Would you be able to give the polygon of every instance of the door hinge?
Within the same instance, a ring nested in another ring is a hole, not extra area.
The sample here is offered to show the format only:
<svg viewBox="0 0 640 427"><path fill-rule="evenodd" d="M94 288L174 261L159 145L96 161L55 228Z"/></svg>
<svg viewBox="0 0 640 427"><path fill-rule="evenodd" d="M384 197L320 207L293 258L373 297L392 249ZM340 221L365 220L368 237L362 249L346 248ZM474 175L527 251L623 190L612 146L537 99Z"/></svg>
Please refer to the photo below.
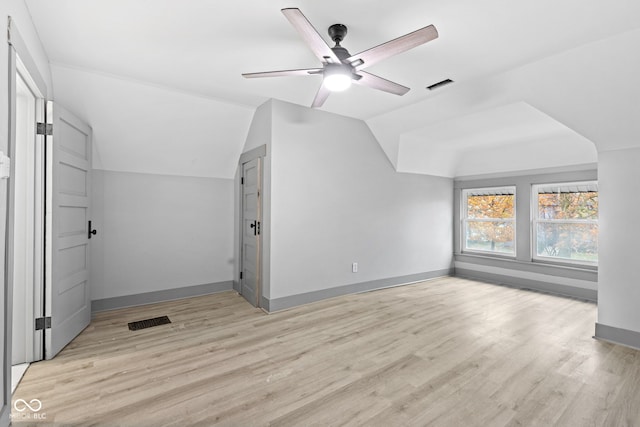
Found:
<svg viewBox="0 0 640 427"><path fill-rule="evenodd" d="M241 177L241 185L244 185L244 177Z"/></svg>
<svg viewBox="0 0 640 427"><path fill-rule="evenodd" d="M37 135L53 135L53 125L51 124L42 123L38 122L36 131Z"/></svg>
<svg viewBox="0 0 640 427"><path fill-rule="evenodd" d="M243 272L240 272L240 280L244 279L243 278Z"/></svg>
<svg viewBox="0 0 640 427"><path fill-rule="evenodd" d="M51 317L41 317L35 319L35 329L36 331L40 330L49 329L51 328Z"/></svg>

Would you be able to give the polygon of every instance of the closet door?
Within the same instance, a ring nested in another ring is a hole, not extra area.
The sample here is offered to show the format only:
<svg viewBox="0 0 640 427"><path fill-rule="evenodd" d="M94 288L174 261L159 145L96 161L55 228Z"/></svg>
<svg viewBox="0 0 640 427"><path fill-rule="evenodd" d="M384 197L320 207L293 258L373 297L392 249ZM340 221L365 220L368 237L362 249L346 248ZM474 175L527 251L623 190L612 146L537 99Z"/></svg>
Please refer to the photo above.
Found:
<svg viewBox="0 0 640 427"><path fill-rule="evenodd" d="M46 250L48 279L45 286L45 308L47 325L45 331L45 358L51 359L85 328L89 325L91 317L91 303L89 278L91 229L89 228L91 199L91 183L92 135L90 127L56 104L48 105L48 117L53 117L52 135L47 143L50 172L48 185L47 216L48 244Z"/></svg>

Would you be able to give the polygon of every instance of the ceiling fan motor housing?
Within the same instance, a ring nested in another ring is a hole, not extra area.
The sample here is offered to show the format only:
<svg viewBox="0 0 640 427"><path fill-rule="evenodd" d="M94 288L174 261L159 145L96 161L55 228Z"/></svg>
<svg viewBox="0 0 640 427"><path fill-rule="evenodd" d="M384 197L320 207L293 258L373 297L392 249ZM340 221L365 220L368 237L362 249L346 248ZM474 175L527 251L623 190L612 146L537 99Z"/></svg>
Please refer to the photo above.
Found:
<svg viewBox="0 0 640 427"><path fill-rule="evenodd" d="M345 60L351 56L347 49L341 46L336 46L331 48L332 50L338 58L339 59L344 62Z"/></svg>
<svg viewBox="0 0 640 427"><path fill-rule="evenodd" d="M332 24L328 29L328 33L333 41L338 45L343 40L347 33L347 28L345 25L341 24Z"/></svg>

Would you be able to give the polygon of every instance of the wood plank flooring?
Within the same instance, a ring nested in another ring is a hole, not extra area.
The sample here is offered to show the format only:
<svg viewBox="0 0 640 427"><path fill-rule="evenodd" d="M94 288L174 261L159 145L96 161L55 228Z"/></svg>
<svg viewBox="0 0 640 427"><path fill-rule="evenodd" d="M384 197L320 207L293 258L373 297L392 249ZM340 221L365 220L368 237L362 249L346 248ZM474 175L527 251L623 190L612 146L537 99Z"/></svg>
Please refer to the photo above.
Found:
<svg viewBox="0 0 640 427"><path fill-rule="evenodd" d="M32 420L13 410L14 424L112 426L321 426L356 425L391 426L640 426L640 352L592 339L597 309L592 303L456 278L443 278L411 285L332 299L269 315L248 305L239 295L230 292L98 314L89 327L53 360L31 365L13 399L40 399L46 420ZM168 315L173 323L138 331L128 331L127 322Z"/></svg>

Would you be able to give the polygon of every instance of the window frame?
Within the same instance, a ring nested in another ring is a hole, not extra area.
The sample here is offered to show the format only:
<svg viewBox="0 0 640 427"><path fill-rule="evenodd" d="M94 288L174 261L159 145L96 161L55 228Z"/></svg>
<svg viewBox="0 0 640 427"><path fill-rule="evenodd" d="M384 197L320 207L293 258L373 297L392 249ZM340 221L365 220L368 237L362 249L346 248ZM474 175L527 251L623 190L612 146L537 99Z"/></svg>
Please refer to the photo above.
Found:
<svg viewBox="0 0 640 427"><path fill-rule="evenodd" d="M478 187L461 189L461 198L460 233L461 240L460 245L460 251L464 254L471 254L512 259L516 259L517 253L517 208L516 185L500 185L502 186ZM501 195L499 190L507 190L512 191L513 201L513 216L511 219L501 218L484 218L472 219L471 222L511 222L513 230L513 252L508 253L477 249L467 248L467 229L469 220L468 215L468 197L469 193L478 192L487 192L496 191L496 195Z"/></svg>
<svg viewBox="0 0 640 427"><path fill-rule="evenodd" d="M599 235L599 209L598 211L598 220L584 219L563 219L559 220L547 219L539 219L538 192L538 188L542 187L565 186L594 185L598 188L597 192L599 193L598 180L587 180L585 181L559 182L536 184L532 184L530 193L531 197L531 227L530 231L531 237L531 256L533 262L545 263L559 265L566 265L578 267L598 267L598 261L579 260L566 258L538 255L538 224L542 223L553 224L583 224L598 225L598 237Z"/></svg>

